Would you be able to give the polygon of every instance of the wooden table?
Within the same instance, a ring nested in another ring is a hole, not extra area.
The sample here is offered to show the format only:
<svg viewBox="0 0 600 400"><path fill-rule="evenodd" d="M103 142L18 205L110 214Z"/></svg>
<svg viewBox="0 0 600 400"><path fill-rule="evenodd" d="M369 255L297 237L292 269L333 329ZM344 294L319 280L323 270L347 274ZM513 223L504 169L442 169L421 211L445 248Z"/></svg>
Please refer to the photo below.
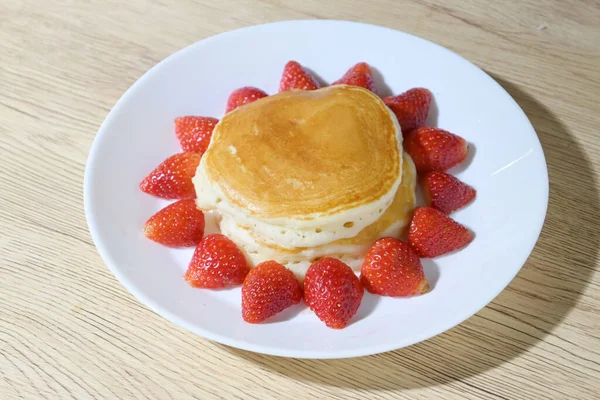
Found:
<svg viewBox="0 0 600 400"><path fill-rule="evenodd" d="M427 1L353 0L342 3L327 0L285 1L130 0L67 1L3 0L0 4L0 398L147 398L151 399L218 398L283 399L334 398L338 399L391 398L591 399L600 396L600 279L598 272L600 240L600 3L596 0ZM363 21L402 30L436 42L468 58L491 74L521 105L536 128L547 157L551 186L548 215L539 243L519 275L493 303L461 325L431 340L394 352L356 359L320 361L275 358L233 349L200 338L166 321L135 300L115 279L99 257L89 235L83 213L82 176L88 151L97 129L116 100L144 72L174 51L211 35L244 26L278 20L328 18Z"/></svg>

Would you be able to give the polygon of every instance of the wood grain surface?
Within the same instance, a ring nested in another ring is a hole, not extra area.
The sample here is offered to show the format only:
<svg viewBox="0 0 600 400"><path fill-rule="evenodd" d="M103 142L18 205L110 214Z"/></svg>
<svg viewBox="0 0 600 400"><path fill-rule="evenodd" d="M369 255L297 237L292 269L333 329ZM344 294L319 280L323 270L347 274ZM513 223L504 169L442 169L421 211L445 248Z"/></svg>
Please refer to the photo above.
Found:
<svg viewBox="0 0 600 400"><path fill-rule="evenodd" d="M600 2L595 0L423 1L307 0L303 1L115 0L1 0L0 5L0 399L26 398L255 399L373 399L591 399L600 397L600 200L598 176L600 169ZM346 19L387 26L429 39L465 56L493 76L520 103L539 134L547 159L550 177L550 201L547 219L538 245L517 278L489 306L459 326L428 341L390 353L355 359L320 361L275 358L233 349L203 339L171 324L142 305L120 285L101 261L88 232L83 212L82 181L87 154L98 127L121 94L150 67L177 50L203 38L232 29L271 21L310 18Z"/></svg>

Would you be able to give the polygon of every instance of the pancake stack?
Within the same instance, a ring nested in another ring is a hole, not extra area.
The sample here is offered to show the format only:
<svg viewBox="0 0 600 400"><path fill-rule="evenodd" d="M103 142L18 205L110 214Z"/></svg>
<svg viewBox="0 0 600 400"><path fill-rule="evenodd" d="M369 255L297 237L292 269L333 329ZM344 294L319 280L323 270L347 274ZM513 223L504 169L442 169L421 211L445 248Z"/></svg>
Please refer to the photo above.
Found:
<svg viewBox="0 0 600 400"><path fill-rule="evenodd" d="M241 247L252 265L268 260L277 260L302 277L313 259L325 256L337 257L357 269L368 247L377 239L384 236L399 236L408 223L415 203L415 168L410 158L402 152L402 135L397 120L381 99L368 90L356 86L336 85L313 91L294 91L277 94L243 106L225 115L214 129L210 145L203 156L194 179L198 207L204 211L213 210L219 214L221 231Z"/></svg>

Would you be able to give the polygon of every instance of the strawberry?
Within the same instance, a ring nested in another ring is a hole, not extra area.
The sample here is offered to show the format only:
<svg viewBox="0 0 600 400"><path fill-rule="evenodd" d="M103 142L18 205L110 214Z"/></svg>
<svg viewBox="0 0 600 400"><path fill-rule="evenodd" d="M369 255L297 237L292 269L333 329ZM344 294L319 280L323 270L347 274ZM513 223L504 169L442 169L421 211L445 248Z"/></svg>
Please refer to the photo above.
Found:
<svg viewBox="0 0 600 400"><path fill-rule="evenodd" d="M362 300L364 290L358 278L349 266L339 260L325 257L318 260L311 264L306 273L304 284L304 296L306 304L314 311L318 318L331 328L336 329L341 329L345 327L356 313Z"/></svg>
<svg viewBox="0 0 600 400"><path fill-rule="evenodd" d="M476 195L475 189L449 174L443 172L433 171L424 175L421 180L424 198L427 204L447 214L464 206L472 201Z"/></svg>
<svg viewBox="0 0 600 400"><path fill-rule="evenodd" d="M364 62L360 62L349 69L343 76L343 77L333 83L332 85L340 84L344 84L362 87L376 93L376 89L369 64Z"/></svg>
<svg viewBox="0 0 600 400"><path fill-rule="evenodd" d="M461 248L465 246L472 241L473 236L466 228L450 218L440 211L430 207L423 206L416 209L409 228L408 242L420 257L426 258L439 256Z"/></svg>
<svg viewBox="0 0 600 400"><path fill-rule="evenodd" d="M309 90L314 90L320 88L319 84L311 74L296 61L290 61L285 65L280 84L279 92L288 91L292 89Z"/></svg>
<svg viewBox="0 0 600 400"><path fill-rule="evenodd" d="M425 277L419 257L408 244L395 238L387 237L376 241L369 250L362 265L361 272L361 281L364 287L371 293L392 297L419 295L429 291L429 285Z"/></svg>
<svg viewBox="0 0 600 400"><path fill-rule="evenodd" d="M184 116L175 119L175 133L180 143L182 150L186 152L191 152L204 153L209 145L213 130L219 119L208 117Z"/></svg>
<svg viewBox="0 0 600 400"><path fill-rule="evenodd" d="M200 161L201 155L197 153L186 152L188 153L178 153L168 158L149 174L140 184L140 189L145 192L160 197L170 199L192 199L197 198L192 180Z"/></svg>
<svg viewBox="0 0 600 400"><path fill-rule="evenodd" d="M243 87L233 91L228 98L226 109L226 113L227 113L243 105L253 102L257 100L269 96L265 92L259 89L252 87Z"/></svg>
<svg viewBox="0 0 600 400"><path fill-rule="evenodd" d="M176 247L184 247L197 245L203 237L205 224L203 212L196 207L195 200L181 200L167 206L152 216L146 223L144 229L144 233L149 239L167 246Z"/></svg>
<svg viewBox="0 0 600 400"><path fill-rule="evenodd" d="M196 248L186 273L185 278L191 286L201 288L224 288L242 284L249 271L249 268L245 257L235 243L225 236L220 234L211 234L202 239Z"/></svg>
<svg viewBox="0 0 600 400"><path fill-rule="evenodd" d="M273 261L266 261L258 265L250 271L244 280L242 290L242 316L245 321L251 323L259 323L291 306L299 303L302 299L303 294L300 284L292 272L277 262Z"/></svg>
<svg viewBox="0 0 600 400"><path fill-rule="evenodd" d="M427 119L432 99L432 95L430 91L424 88L415 88L396 96L390 96L383 99L384 103L389 107L396 116L401 127L403 134L413 129L424 125Z"/></svg>
<svg viewBox="0 0 600 400"><path fill-rule="evenodd" d="M468 147L467 142L462 138L447 131L441 129L430 127L422 127L408 132L404 138L404 148L411 156L419 173L434 171L444 171L460 163L466 158Z"/></svg>

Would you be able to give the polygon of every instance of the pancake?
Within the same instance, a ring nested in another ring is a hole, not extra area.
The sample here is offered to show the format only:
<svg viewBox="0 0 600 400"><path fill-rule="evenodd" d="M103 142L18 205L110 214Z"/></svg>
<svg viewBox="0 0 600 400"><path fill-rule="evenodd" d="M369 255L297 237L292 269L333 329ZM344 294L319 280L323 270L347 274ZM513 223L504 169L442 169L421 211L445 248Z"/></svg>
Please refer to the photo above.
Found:
<svg viewBox="0 0 600 400"><path fill-rule="evenodd" d="M283 247L314 247L340 239L353 237L380 218L392 202L401 179L402 160L400 127L392 113L379 98L370 91L355 86L337 85L313 91L294 91L277 94L243 106L224 116L214 129L210 145L203 157L194 180L200 209L214 210L272 242Z"/></svg>

